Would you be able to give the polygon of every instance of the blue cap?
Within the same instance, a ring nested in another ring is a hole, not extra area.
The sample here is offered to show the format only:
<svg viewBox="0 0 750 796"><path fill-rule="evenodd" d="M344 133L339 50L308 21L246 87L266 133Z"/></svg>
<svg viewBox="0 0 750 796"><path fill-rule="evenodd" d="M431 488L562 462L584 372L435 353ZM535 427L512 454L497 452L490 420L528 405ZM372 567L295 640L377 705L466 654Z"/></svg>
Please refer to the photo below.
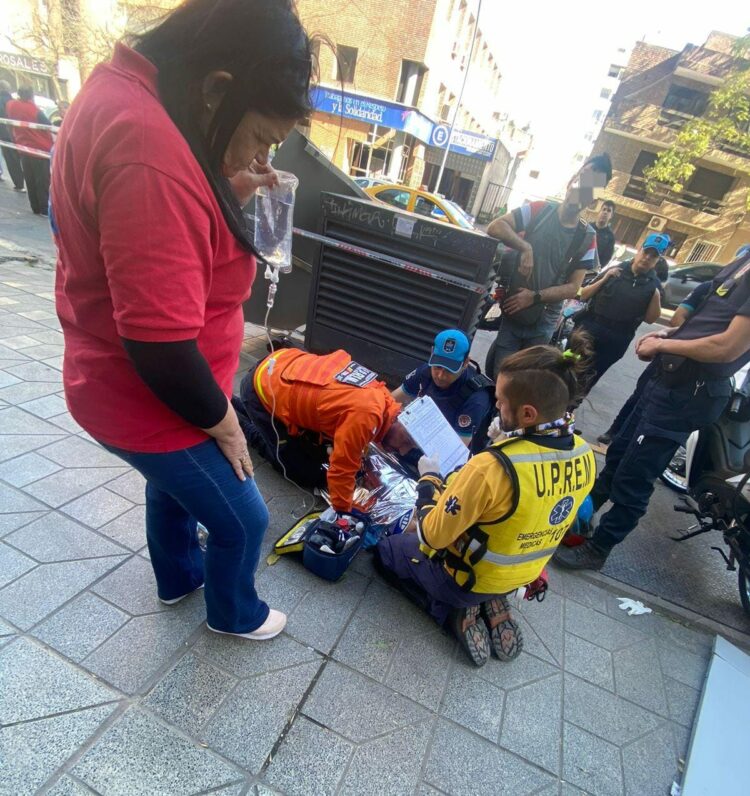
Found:
<svg viewBox="0 0 750 796"><path fill-rule="evenodd" d="M428 365L441 367L453 373L458 373L463 365L470 349L470 341L463 331L455 329L449 329L441 332L436 336L431 356Z"/></svg>
<svg viewBox="0 0 750 796"><path fill-rule="evenodd" d="M651 233L645 239L642 247L644 250L650 248L656 250L659 255L664 255L671 243L670 235L659 233Z"/></svg>

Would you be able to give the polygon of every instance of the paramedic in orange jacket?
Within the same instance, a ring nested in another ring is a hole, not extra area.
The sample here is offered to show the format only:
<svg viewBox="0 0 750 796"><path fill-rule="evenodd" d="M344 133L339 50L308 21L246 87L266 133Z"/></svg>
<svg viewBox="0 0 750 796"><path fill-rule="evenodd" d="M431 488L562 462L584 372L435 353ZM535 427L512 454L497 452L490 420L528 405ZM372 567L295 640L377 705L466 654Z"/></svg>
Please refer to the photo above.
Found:
<svg viewBox="0 0 750 796"><path fill-rule="evenodd" d="M351 511L356 475L368 444L373 441L392 451L407 453L415 445L396 418L401 408L375 373L353 361L350 355L342 350L321 356L294 349L282 349L268 356L246 374L241 385L241 406L236 398L234 404L249 443L279 470L301 486L326 488L326 476L322 466L327 459L328 446L332 444L327 479L327 486L333 508L341 514Z"/></svg>

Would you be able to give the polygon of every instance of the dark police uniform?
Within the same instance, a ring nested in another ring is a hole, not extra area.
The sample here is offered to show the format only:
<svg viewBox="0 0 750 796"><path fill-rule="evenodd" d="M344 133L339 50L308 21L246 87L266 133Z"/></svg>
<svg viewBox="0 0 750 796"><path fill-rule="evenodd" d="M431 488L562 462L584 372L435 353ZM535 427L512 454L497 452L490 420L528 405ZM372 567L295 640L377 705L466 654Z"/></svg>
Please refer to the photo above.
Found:
<svg viewBox="0 0 750 796"><path fill-rule="evenodd" d="M432 381L430 365L423 364L406 376L401 388L406 394L414 398L428 396L433 400L455 431L462 437L472 437L478 431L486 433L486 419L492 409L493 403L490 391L487 387L492 387L492 382L477 371L473 365L469 365L454 383L445 389L441 389ZM481 448L486 445L487 440L482 440Z"/></svg>
<svg viewBox="0 0 750 796"><path fill-rule="evenodd" d="M604 285L590 300L586 310L577 317L575 325L590 334L594 348L594 361L586 386L589 391L606 371L624 355L646 313L654 294L660 287L659 280L653 269L645 274L633 274L631 260L614 267L621 271L620 276L609 279Z"/></svg>
<svg viewBox="0 0 750 796"><path fill-rule="evenodd" d="M684 444L691 433L716 421L724 409L731 393L730 377L750 360L750 349L730 363L701 363L688 358L658 355L639 382L641 395L608 449L605 465L591 493L596 510L609 499L613 507L601 517L592 541L600 550L607 551L620 542L634 529L647 508L655 480L668 464L678 447ZM724 268L713 281L711 291L698 306L693 315L672 335L672 339L697 339L725 332L736 315L750 316L750 253Z"/></svg>

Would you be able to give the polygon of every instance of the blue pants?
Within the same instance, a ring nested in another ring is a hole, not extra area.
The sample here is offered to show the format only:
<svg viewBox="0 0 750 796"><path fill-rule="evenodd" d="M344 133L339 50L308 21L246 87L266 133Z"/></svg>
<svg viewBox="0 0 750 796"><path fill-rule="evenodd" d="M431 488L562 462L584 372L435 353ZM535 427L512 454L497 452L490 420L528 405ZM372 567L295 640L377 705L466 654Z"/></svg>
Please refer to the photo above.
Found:
<svg viewBox="0 0 750 796"><path fill-rule="evenodd" d="M731 390L728 380L700 383L692 382L676 388L667 388L656 374L648 381L639 385L641 400L634 401L632 410L607 449L605 467L599 475L592 491L592 499L596 510L609 499L613 505L600 519L592 541L599 549L608 550L624 540L645 513L658 476L666 468L677 449L693 431L711 424L720 416L726 405Z"/></svg>
<svg viewBox="0 0 750 796"><path fill-rule="evenodd" d="M195 589L205 582L205 598L208 624L214 629L234 633L244 633L256 630L268 618L269 608L256 594L254 576L258 564L261 545L268 523L268 511L253 479L239 480L212 438L191 448L168 453L138 453L107 447L146 477L146 535L159 597L166 600L177 598ZM202 523L209 531L205 558L198 544L197 522Z"/></svg>
<svg viewBox="0 0 750 796"><path fill-rule="evenodd" d="M539 322L531 327L513 321L512 317L504 318L493 344L488 351L485 362L485 372L488 377L495 380L499 374L501 364L510 355L527 348L538 345L545 345L549 343L556 328L560 315L559 308L554 309L546 308Z"/></svg>
<svg viewBox="0 0 750 796"><path fill-rule="evenodd" d="M576 329L580 329L589 334L593 343L593 366L586 375L586 392L590 391L609 368L623 357L634 335L629 332L624 333L615 331L598 323L593 320L584 318L576 325Z"/></svg>

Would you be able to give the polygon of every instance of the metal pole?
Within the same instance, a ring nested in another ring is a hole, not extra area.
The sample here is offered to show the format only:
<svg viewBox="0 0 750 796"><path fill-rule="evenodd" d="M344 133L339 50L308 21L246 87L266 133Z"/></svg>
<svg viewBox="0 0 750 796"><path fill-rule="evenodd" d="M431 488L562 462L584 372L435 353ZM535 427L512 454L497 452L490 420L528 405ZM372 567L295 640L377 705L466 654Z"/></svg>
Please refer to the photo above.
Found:
<svg viewBox="0 0 750 796"><path fill-rule="evenodd" d="M455 124L461 104L462 98L466 84L469 70L471 65L475 43L478 32L478 27L481 10L482 0L478 0L477 14L469 51L469 56L455 110L450 126L448 139L446 143L445 150L439 171L435 188L435 193L439 192L442 179L453 135Z"/></svg>

